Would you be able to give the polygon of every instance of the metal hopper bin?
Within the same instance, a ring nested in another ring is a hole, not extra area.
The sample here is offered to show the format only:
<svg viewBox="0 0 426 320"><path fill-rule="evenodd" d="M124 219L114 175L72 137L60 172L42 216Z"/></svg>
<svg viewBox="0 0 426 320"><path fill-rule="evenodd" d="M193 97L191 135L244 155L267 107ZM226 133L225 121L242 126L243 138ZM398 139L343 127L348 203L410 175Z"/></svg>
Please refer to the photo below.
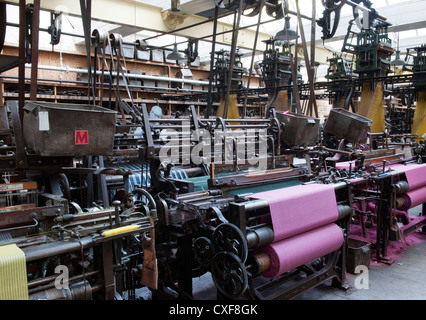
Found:
<svg viewBox="0 0 426 320"><path fill-rule="evenodd" d="M368 133L372 124L372 120L370 119L340 108L336 108L330 110L329 116L324 127L324 131L334 135L336 138L348 140L350 142L358 144L366 142Z"/></svg>
<svg viewBox="0 0 426 320"><path fill-rule="evenodd" d="M31 152L41 156L87 156L112 155L116 120L116 111L93 105L72 104L32 101L27 101L24 107L23 128L24 137L27 149Z"/></svg>
<svg viewBox="0 0 426 320"><path fill-rule="evenodd" d="M277 111L276 116L280 123L282 123L285 125L281 135L281 139L284 144L291 147L296 146L313 146L318 142L319 138L319 129L320 119L318 118L293 113L289 112L281 112Z"/></svg>

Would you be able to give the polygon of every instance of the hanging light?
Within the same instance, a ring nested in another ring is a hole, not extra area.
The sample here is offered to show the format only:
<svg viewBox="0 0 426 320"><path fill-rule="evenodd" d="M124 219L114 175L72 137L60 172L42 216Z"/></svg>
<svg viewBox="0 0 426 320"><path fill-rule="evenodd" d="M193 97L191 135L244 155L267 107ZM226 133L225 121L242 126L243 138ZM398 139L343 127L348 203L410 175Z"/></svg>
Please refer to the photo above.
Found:
<svg viewBox="0 0 426 320"><path fill-rule="evenodd" d="M171 0L171 10L174 12L179 12L181 11L181 7L180 0Z"/></svg>
<svg viewBox="0 0 426 320"><path fill-rule="evenodd" d="M167 59L170 60L174 60L179 61L184 60L186 59L184 55L179 52L177 48L177 44L175 42L173 52L167 55Z"/></svg>
<svg viewBox="0 0 426 320"><path fill-rule="evenodd" d="M289 40L290 41L299 38L295 30L291 29L290 24L290 16L287 15L285 18L285 24L284 29L278 32L275 37L275 40L281 41L285 41Z"/></svg>
<svg viewBox="0 0 426 320"><path fill-rule="evenodd" d="M398 32L397 47L395 59L391 61L391 65L394 66L403 66L405 65L405 61L400 58L399 41L399 34Z"/></svg>
<svg viewBox="0 0 426 320"><path fill-rule="evenodd" d="M405 61L404 60L400 58L400 51L398 50L397 49L395 59L391 61L391 65L396 66L403 66L405 65Z"/></svg>

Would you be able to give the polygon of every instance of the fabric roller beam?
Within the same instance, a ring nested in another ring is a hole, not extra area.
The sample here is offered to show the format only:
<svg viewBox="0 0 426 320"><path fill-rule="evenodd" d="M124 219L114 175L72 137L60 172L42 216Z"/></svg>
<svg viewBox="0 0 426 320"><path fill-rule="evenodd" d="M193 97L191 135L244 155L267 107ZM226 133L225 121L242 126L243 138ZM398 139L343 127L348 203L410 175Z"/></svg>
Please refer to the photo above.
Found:
<svg viewBox="0 0 426 320"><path fill-rule="evenodd" d="M418 188L410 191L400 196L397 200L398 205L398 209L405 211L415 207L424 203L426 203L426 186L424 187Z"/></svg>
<svg viewBox="0 0 426 320"><path fill-rule="evenodd" d="M426 186L426 164L394 164L389 166L392 169L397 171L401 171L405 173L409 186L409 190L413 190L422 187Z"/></svg>
<svg viewBox="0 0 426 320"><path fill-rule="evenodd" d="M342 245L344 241L343 231L340 227L333 223L328 225L306 232L284 240L274 243L259 250L260 252L268 254L271 259L271 267L261 274L267 278L273 278L283 274L293 269L339 249Z"/></svg>

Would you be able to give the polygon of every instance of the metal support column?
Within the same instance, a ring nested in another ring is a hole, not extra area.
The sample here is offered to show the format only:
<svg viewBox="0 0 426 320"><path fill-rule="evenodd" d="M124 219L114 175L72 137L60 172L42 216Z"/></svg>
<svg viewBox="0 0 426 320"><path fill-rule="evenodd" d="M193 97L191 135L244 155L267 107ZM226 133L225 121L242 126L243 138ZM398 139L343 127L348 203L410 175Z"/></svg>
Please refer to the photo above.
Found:
<svg viewBox="0 0 426 320"><path fill-rule="evenodd" d="M31 43L31 73L30 96L30 100L34 101L37 100L37 90L38 68L38 61L39 37L40 15L40 0L34 0L32 16ZM22 104L21 108L24 106Z"/></svg>

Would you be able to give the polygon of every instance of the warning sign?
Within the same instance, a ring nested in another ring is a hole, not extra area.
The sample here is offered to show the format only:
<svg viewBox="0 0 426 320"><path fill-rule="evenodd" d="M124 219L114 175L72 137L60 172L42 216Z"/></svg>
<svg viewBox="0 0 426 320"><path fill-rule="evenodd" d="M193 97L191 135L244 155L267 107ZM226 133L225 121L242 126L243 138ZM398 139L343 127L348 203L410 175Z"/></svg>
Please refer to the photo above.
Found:
<svg viewBox="0 0 426 320"><path fill-rule="evenodd" d="M76 130L75 133L75 145L88 145L89 143L89 134L88 130Z"/></svg>

